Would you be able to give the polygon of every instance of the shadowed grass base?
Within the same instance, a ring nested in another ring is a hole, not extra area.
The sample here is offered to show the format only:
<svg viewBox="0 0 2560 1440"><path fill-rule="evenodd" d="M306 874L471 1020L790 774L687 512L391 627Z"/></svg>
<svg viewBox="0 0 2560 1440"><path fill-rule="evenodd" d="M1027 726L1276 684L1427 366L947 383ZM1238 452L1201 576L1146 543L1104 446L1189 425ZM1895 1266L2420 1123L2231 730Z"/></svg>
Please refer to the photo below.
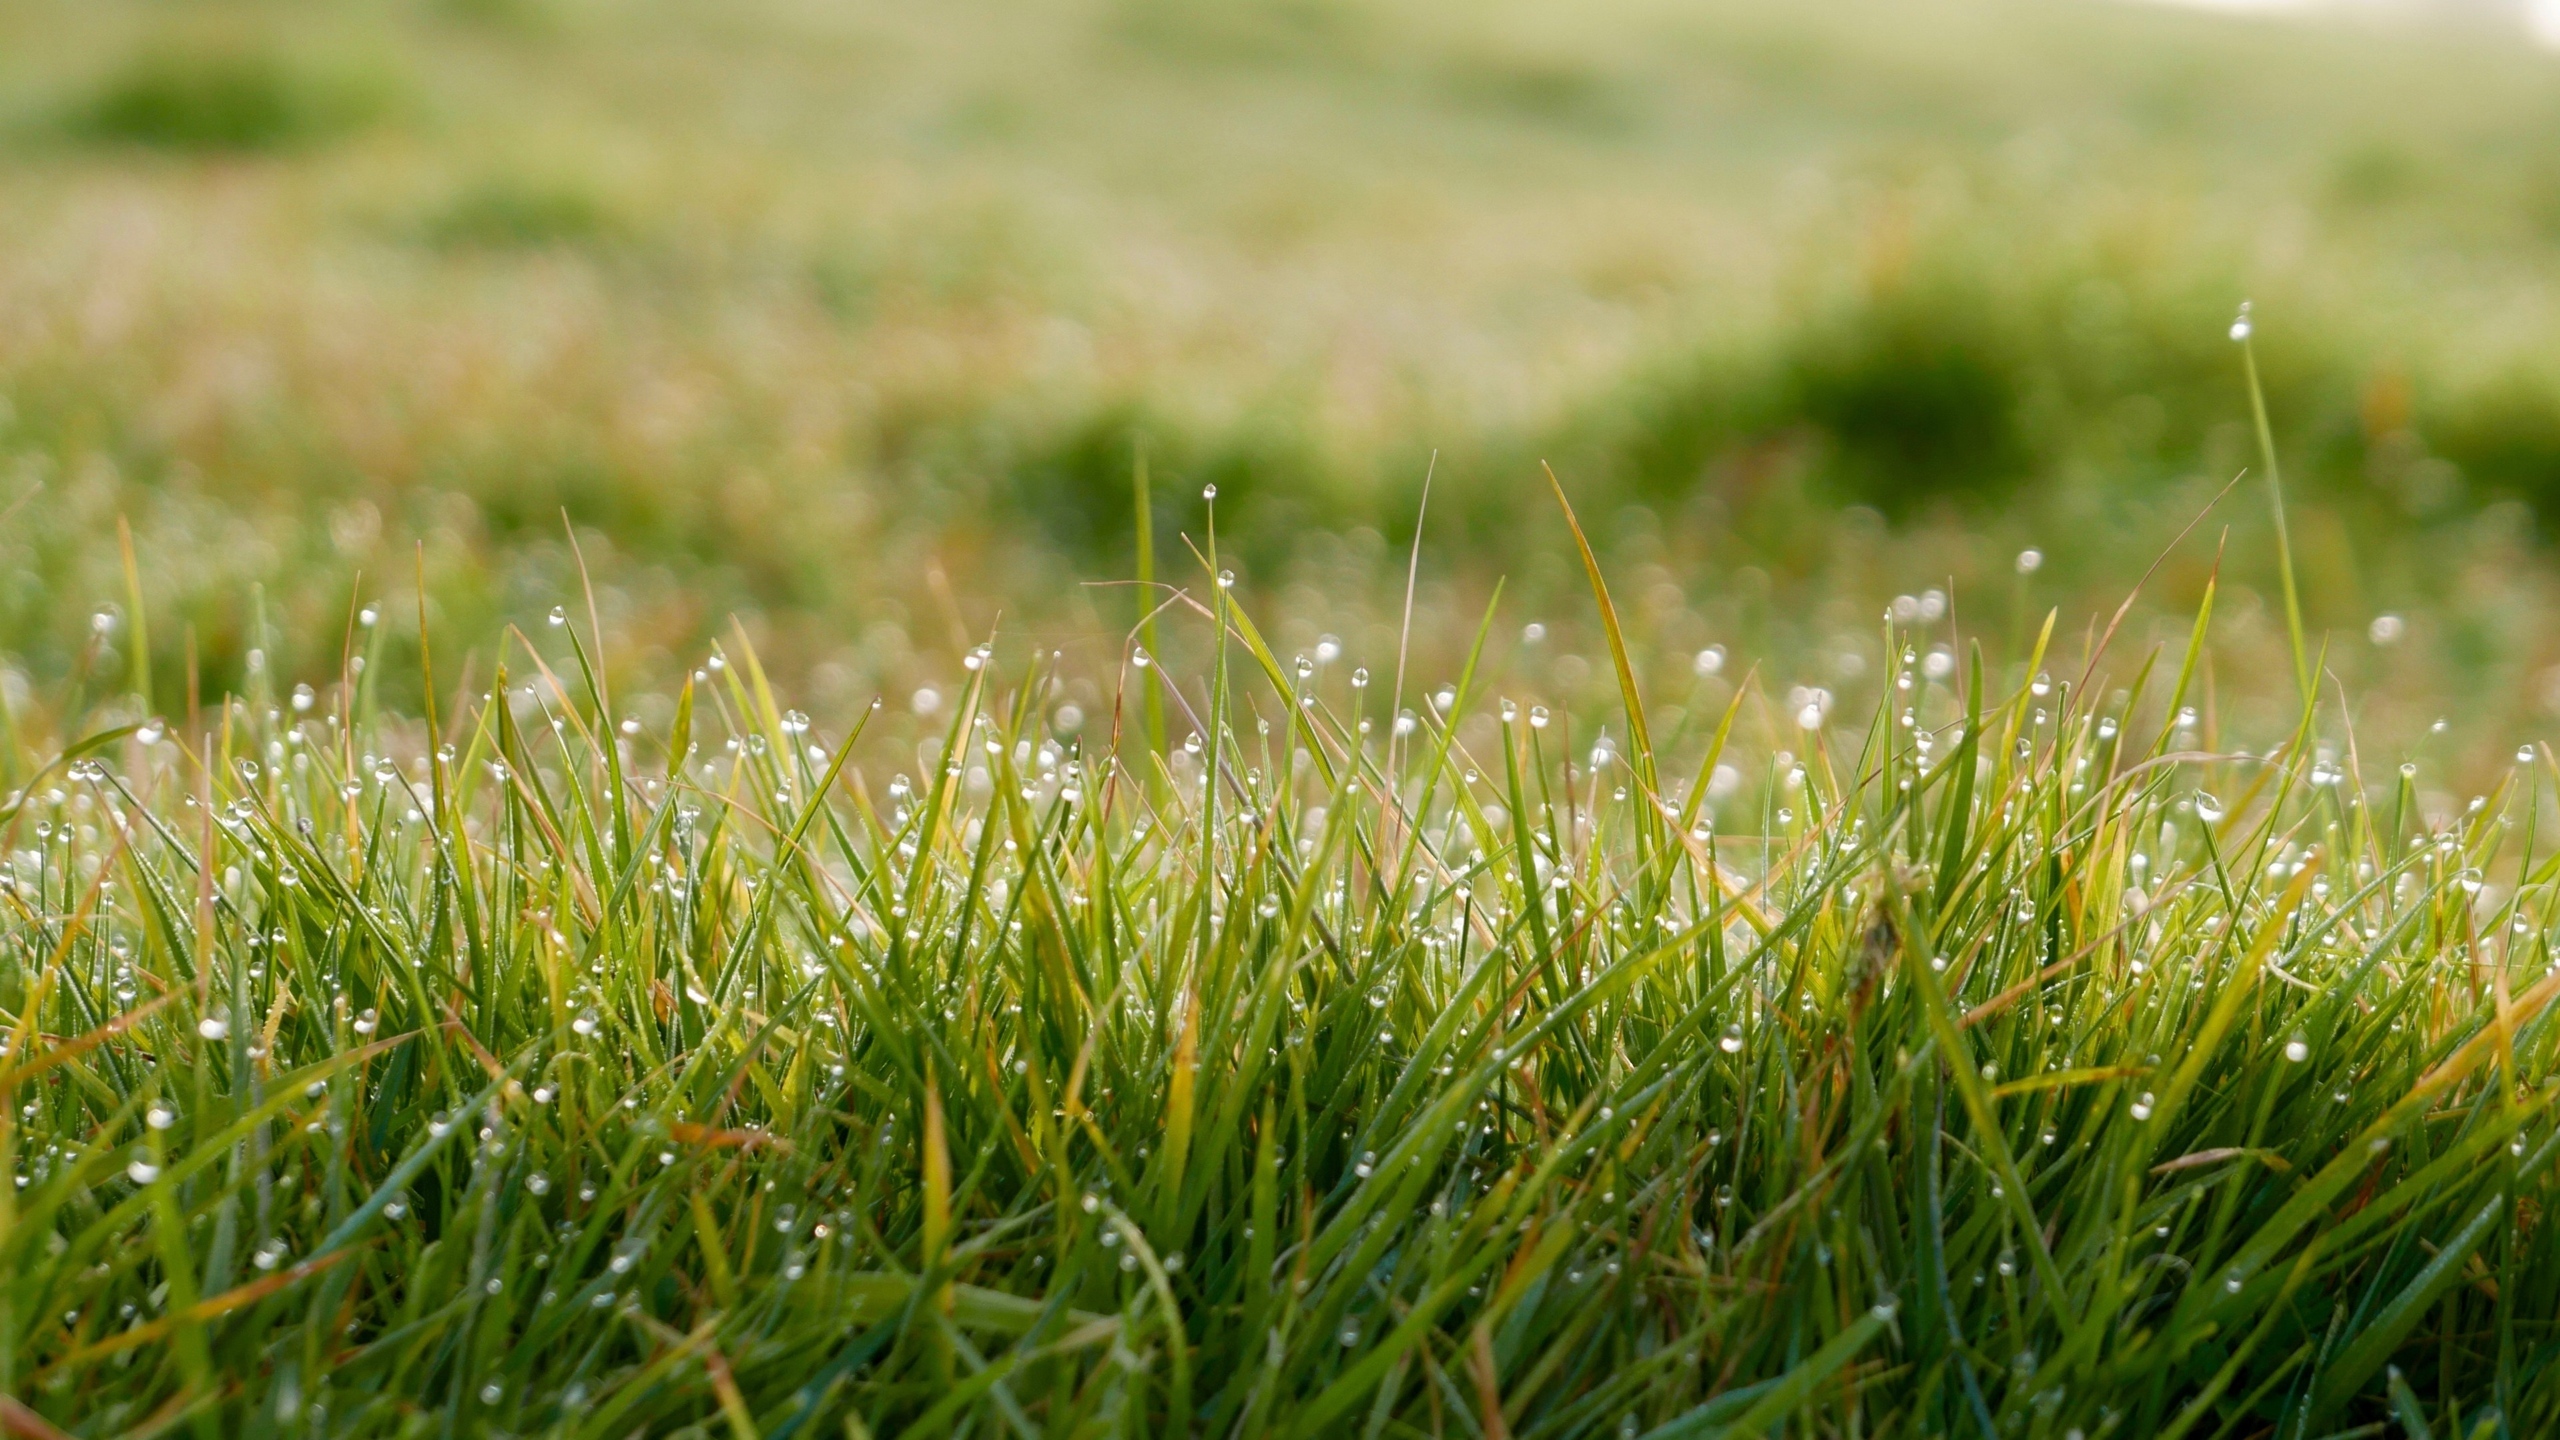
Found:
<svg viewBox="0 0 2560 1440"><path fill-rule="evenodd" d="M966 1435L2328 1435L2401 1415L2413 1434L2548 1433L2560 1415L2551 888L2526 756L2511 786L2429 826L2407 773L2370 773L2325 713L2259 755L2199 752L2188 691L2197 656L2032 656L1997 682L1926 623L1891 633L1892 699L1863 721L1804 697L1786 751L1733 745L1711 715L1652 738L1638 716L1554 716L1459 674L1399 723L1389 676L1276 658L1215 586L1165 625L1227 623L1217 668L1163 694L1175 745L1146 754L1121 729L1159 669L1128 667L1113 713L1065 717L1042 661L978 654L938 736L849 735L784 708L743 646L695 671L664 732L597 690L566 626L509 647L508 670L427 725L374 713L364 689L252 690L184 732L23 710L14 717L0 956L0 1386L14 1433Z"/></svg>

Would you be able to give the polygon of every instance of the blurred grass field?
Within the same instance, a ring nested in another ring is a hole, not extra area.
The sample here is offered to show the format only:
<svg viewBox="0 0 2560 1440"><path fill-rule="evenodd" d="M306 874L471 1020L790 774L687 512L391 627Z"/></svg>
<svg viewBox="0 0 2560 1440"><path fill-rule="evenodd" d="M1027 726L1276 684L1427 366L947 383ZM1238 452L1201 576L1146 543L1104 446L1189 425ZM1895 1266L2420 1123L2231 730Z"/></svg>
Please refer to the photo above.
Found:
<svg viewBox="0 0 2560 1440"><path fill-rule="evenodd" d="M2387 732L2455 713L2500 755L2544 710L2559 486L2560 60L2485 31L2277 22L2098 4L1456 6L1427 0L1101 0L1033 6L457 0L165 4L0 2L0 506L0 645L31 684L121 664L129 595L113 534L131 524L162 694L237 685L254 650L296 675L332 666L354 605L424 584L437 622L469 646L575 590L564 510L597 583L609 665L662 674L740 614L775 667L834 704L934 681L990 625L1045 643L1117 642L1138 602L1077 584L1131 574L1132 460L1145 449L1167 556L1214 482L1246 577L1291 644L1336 632L1372 658L1393 627L1424 474L1435 474L1418 645L1448 654L1497 576L1531 615L1569 603L1572 579L1537 462L1554 462L1637 593L1638 642L1674 661L1709 643L1835 681L1887 597L1943 586L1996 644L2051 604L2101 614L2251 456L2229 316L2255 300L2313 621ZM2223 507L2145 593L2175 615L2196 599L2224 524L2234 529L2233 644L2269 646L2262 504ZM2396 648L2367 639L2380 615L2406 617Z"/></svg>

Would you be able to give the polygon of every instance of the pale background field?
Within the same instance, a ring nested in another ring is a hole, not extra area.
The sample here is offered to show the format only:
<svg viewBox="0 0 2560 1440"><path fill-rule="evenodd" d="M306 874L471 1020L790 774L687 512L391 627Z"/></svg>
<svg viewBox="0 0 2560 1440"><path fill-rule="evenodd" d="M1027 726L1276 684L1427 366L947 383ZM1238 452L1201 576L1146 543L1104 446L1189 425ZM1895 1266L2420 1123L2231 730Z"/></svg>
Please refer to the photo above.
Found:
<svg viewBox="0 0 2560 1440"><path fill-rule="evenodd" d="M1508 576L1501 645L1540 617L1573 649L1581 612L1537 461L1554 461L1592 523L1667 685L1710 642L1786 681L1859 687L1848 667L1888 597L1953 585L1959 619L2003 656L2050 604L2069 635L2105 611L2251 454L2229 315L2255 300L2311 616L2377 741L2448 715L2492 758L2549 722L2551 523L2560 520L2560 60L2491 25L2423 24L2368 7L2331 23L2092 3L1446 5L1422 0L1120 0L932 5L484 0L161 4L0 3L0 407L0 645L38 688L96 664L128 600L113 526L133 526L162 695L178 693L191 644L208 690L236 682L253 647L296 675L331 671L354 603L411 591L420 547L437 620L466 649L572 595L565 508L598 584L611 664L660 681L740 615L780 674L837 708L954 676L964 634L1111 649L1135 614L1132 574L1130 461L1150 449L1165 574L1197 583L1175 533L1201 534L1200 484L1219 484L1225 546L1288 645L1335 633L1370 661L1391 647L1420 480L1438 455L1418 643L1445 658ZM2177 633L2230 523L2226 642L2272 655L2264 495L2244 484L2155 579L2137 639ZM2268 689L2226 661L2228 705ZM2396 648L2366 638L2383 613L2407 617Z"/></svg>

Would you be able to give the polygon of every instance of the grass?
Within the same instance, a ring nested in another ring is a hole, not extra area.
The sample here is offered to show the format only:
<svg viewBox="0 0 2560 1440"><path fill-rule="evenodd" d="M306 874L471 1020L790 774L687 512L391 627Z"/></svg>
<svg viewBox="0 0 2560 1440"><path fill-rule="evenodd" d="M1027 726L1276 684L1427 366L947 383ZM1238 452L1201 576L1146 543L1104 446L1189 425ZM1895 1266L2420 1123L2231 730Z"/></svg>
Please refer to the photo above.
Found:
<svg viewBox="0 0 2560 1440"><path fill-rule="evenodd" d="M1217 482L1270 622L1348 634L1352 619L1290 597L1341 593L1332 550L1402 542L1435 452L1437 569L1476 604L1498 574L1529 614L1560 614L1577 583L1515 518L1544 501L1541 459L1573 481L1617 574L1661 564L1698 594L1766 587L1768 620L1712 636L1794 664L1841 627L1796 624L1834 602L1856 617L1923 584L2006 591L2011 556L2035 545L2072 610L2100 608L2252 451L2220 333L2244 296L2269 326L2268 377L2328 627L2417 614L2460 641L2405 646L2443 673L2377 676L2358 693L2529 696L2560 658L2547 547L2560 496L2551 56L2449 28L2383 34L2120 5L1967 0L1804 7L1599 0L1565 24L1547 6L1408 0L731 5L425 0L317 8L287 0L0 0L0 507L27 501L0 537L0 651L39 686L68 680L89 615L124 591L107 528L125 515L146 555L158 671L241 685L261 594L282 664L325 670L348 597L427 550L429 599L459 635L535 621L576 579L556 522L569 510L598 580L608 670L659 646L692 653L746 615L766 664L803 694L926 684L912 649L854 643L895 603L909 632L941 634L937 576L975 631L1127 564L1128 466L1143 442L1175 497ZM1925 568L1874 583L1870 510ZM2247 534L2232 549L2234 594L2274 586ZM2159 593L2192 604L2201 566Z"/></svg>
<svg viewBox="0 0 2560 1440"><path fill-rule="evenodd" d="M2547 753L2532 748L2470 805L2431 811L2431 776L2373 755L2327 701L2247 738L2209 704L2213 590L2183 646L2117 651L2112 623L2066 655L2050 619L2002 662L1940 605L1878 621L1890 684L1873 710L1644 661L1590 569L1617 707L1560 708L1490 663L1404 672L1399 650L1275 654L1222 575L1216 544L1155 625L1194 636L1202 668L1176 677L1133 644L1091 677L1009 642L976 645L950 691L816 721L788 706L742 637L714 649L671 694L597 676L587 615L511 637L486 681L422 673L423 719L379 703L395 618L364 610L332 680L273 671L172 725L122 687L12 709L0 975L0 1405L17 1433L1128 1435L2524 1435L2560 1425L2560 1252L2548 1234L2560 1144ZM1144 743L1149 693L1177 742Z"/></svg>
<svg viewBox="0 0 2560 1440"><path fill-rule="evenodd" d="M2560 1429L2550 757L2514 744L2560 708L2548 527L2556 502L2548 58L2420 32L2385 39L2115 7L1598 5L1576 13L1389 0L679 7L432 0L363 6L0 5L0 671L0 1429L13 1433L1578 1435L2481 1436ZM2284 522L2213 510L2231 475L2282 448L2294 481ZM2272 407L2244 412L2224 331L2239 296L2257 298ZM1092 588L1130 550L1188 594ZM2174 546L2124 611L2139 566L2202 511L2235 533ZM1589 527L1543 526L1552 457Z"/></svg>
<svg viewBox="0 0 2560 1440"><path fill-rule="evenodd" d="M327 72L278 50L215 40L209 44L155 46L134 56L69 115L70 129L93 140L176 151L219 154L271 152L319 144L356 130L388 109L387 83L381 76Z"/></svg>
<svg viewBox="0 0 2560 1440"><path fill-rule="evenodd" d="M561 180L517 175L489 176L458 190L422 227L425 238L438 247L487 250L542 249L604 243L618 239L625 226L612 201L589 186Z"/></svg>

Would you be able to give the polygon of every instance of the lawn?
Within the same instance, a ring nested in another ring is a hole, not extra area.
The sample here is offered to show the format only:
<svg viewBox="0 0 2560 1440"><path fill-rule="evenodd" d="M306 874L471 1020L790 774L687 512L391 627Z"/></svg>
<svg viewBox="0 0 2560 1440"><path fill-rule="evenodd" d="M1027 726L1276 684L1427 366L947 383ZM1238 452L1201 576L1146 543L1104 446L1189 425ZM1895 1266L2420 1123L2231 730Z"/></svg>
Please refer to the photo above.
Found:
<svg viewBox="0 0 2560 1440"><path fill-rule="evenodd" d="M861 4L0 1L0 1066L0 1435L1532 1436L2526 1437L2560 1432L2555 764L2560 275L2560 62L2479 30L2264 22L2109 4L1451 6L1434 0Z"/></svg>
<svg viewBox="0 0 2560 1440"><path fill-rule="evenodd" d="M1940 609L1884 620L1893 701L1864 713L1819 694L1692 678L1685 720L1645 707L1592 572L1624 709L1576 717L1471 664L1443 684L1270 648L1230 589L1205 576L1163 625L1206 632L1211 669L1175 678L1134 645L1086 712L1048 656L977 647L957 690L827 726L783 705L743 636L705 654L660 726L594 672L583 605L508 643L489 683L422 721L382 710L370 673L399 617L365 611L337 685L251 689L177 729L50 713L20 730L0 1002L14 1018L0 1062L0 1383L16 1433L1218 1435L2544 1434L2560 1417L2560 1271L2546 1230L2556 1169L2553 869L2535 823L2552 756L2528 745L2490 793L2431 817L2425 766L2371 762L2317 692L2266 752L2224 747L2194 705L2213 599L2184 651L2036 643L2025 679L1997 682Z"/></svg>

